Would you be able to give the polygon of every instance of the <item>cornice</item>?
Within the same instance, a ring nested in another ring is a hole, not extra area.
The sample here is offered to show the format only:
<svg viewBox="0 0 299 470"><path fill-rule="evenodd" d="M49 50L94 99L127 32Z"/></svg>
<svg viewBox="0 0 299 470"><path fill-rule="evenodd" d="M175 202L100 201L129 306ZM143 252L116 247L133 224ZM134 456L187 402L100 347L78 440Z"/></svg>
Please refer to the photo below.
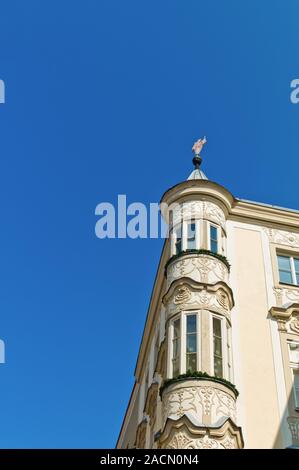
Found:
<svg viewBox="0 0 299 470"><path fill-rule="evenodd" d="M203 283L195 281L188 277L181 277L172 282L168 290L164 295L162 300L165 305L174 295L177 289L182 286L186 285L193 289L198 291L205 290L208 292L215 293L220 289L224 290L228 296L230 304L230 311L234 306L234 301L232 289L223 281L219 281L215 284L211 284Z"/></svg>
<svg viewBox="0 0 299 470"><path fill-rule="evenodd" d="M265 226L269 224L272 226L272 224L279 227L283 226L285 228L295 228L299 229L299 213L290 209L279 208L251 202L235 199L232 207L230 211L228 219L248 219L256 223L257 222Z"/></svg>
<svg viewBox="0 0 299 470"><path fill-rule="evenodd" d="M175 203L181 203L193 200L208 200L216 202L220 205L224 212L227 219L230 220L248 221L261 224L265 226L272 225L288 228L297 228L299 231L299 211L261 203L239 199L234 196L224 187L210 180L188 180L174 186L164 193L160 202L161 208L161 212L165 220L168 221L168 215L162 203L166 203L169 206Z"/></svg>
<svg viewBox="0 0 299 470"><path fill-rule="evenodd" d="M168 214L162 204L166 204L168 207L176 203L181 203L190 201L207 199L205 200L217 200L227 217L234 201L234 197L227 189L220 185L209 180L187 180L171 188L163 194L160 202L161 212L165 220L168 221Z"/></svg>

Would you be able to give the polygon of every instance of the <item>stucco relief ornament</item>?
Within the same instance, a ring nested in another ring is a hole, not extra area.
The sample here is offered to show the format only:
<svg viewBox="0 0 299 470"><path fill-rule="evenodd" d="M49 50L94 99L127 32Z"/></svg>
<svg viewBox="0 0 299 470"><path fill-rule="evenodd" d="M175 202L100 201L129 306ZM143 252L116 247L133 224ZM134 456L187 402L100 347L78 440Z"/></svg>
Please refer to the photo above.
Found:
<svg viewBox="0 0 299 470"><path fill-rule="evenodd" d="M224 290L220 289L219 289L216 294L217 300L221 307L222 307L226 310L229 310L229 304L227 295Z"/></svg>
<svg viewBox="0 0 299 470"><path fill-rule="evenodd" d="M185 434L181 432L176 434L175 434L171 440L166 447L166 449L183 449L187 448L190 443L192 443L192 440L185 435Z"/></svg>
<svg viewBox="0 0 299 470"><path fill-rule="evenodd" d="M179 288L178 288L176 292L176 294L174 298L174 302L175 304L179 304L187 302L190 298L191 297L191 293L187 286L183 286Z"/></svg>
<svg viewBox="0 0 299 470"><path fill-rule="evenodd" d="M285 293L287 298L288 299L292 301L297 301L297 303L299 298L299 294L298 290L294 289L288 289L284 291L286 292Z"/></svg>
<svg viewBox="0 0 299 470"><path fill-rule="evenodd" d="M293 440L298 441L299 439L299 419L296 417L288 417L287 419L289 427L292 437Z"/></svg>
<svg viewBox="0 0 299 470"><path fill-rule="evenodd" d="M264 228L265 233L268 235L269 239L272 243L277 243L290 246L297 247L299 246L299 234L296 233L292 233L280 230L273 229L269 228Z"/></svg>
<svg viewBox="0 0 299 470"><path fill-rule="evenodd" d="M213 402L213 398L214 392L212 388L208 387L209 388L204 388L200 389L200 394L201 394L203 398L204 412L205 415L209 415L210 413Z"/></svg>
<svg viewBox="0 0 299 470"><path fill-rule="evenodd" d="M294 317L291 321L289 327L290 325L290 329L295 333L299 334L299 317Z"/></svg>
<svg viewBox="0 0 299 470"><path fill-rule="evenodd" d="M173 436L171 440L166 447L168 449L219 449L220 447L219 443L215 439L211 439L206 434L203 438L197 439L192 438L187 436L185 432L179 432Z"/></svg>

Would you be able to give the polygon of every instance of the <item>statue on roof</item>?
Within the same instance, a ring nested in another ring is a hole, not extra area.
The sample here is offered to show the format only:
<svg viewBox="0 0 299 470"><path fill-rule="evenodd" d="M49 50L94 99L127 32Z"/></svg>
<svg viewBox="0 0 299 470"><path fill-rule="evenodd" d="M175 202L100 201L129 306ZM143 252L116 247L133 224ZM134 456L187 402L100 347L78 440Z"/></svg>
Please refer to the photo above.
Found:
<svg viewBox="0 0 299 470"><path fill-rule="evenodd" d="M195 142L192 148L192 150L195 154L196 156L200 156L199 155L205 143L207 142L206 137L202 138L204 139L200 139Z"/></svg>

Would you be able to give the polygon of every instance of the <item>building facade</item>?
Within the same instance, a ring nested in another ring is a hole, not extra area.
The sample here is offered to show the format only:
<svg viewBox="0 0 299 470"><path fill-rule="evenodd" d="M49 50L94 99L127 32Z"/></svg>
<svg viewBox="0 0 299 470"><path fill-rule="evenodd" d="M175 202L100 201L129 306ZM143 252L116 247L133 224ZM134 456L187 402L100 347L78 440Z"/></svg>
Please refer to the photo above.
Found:
<svg viewBox="0 0 299 470"><path fill-rule="evenodd" d="M135 371L135 382L117 443L117 448L170 448L174 449L229 448L276 448L299 447L299 212L259 203L237 199L224 187L207 179L200 169L201 160L199 153L206 140L200 140L195 145L194 169L187 181L177 184L164 194L161 201L161 212L169 227L169 237L165 242L155 281Z"/></svg>

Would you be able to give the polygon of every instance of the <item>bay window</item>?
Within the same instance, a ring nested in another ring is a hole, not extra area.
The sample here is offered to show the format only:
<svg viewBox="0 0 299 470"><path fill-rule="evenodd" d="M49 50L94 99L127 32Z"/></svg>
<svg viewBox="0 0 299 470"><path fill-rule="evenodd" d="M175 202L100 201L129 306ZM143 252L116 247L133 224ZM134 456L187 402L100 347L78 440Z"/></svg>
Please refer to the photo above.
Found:
<svg viewBox="0 0 299 470"><path fill-rule="evenodd" d="M208 250L216 254L221 254L225 255L226 251L226 238L222 231L221 227L208 221L202 221L198 219L191 219L187 220L184 220L174 226L171 233L171 256L180 254L182 252L188 252L188 250ZM296 265L298 280L299 282L299 258L295 263Z"/></svg>

